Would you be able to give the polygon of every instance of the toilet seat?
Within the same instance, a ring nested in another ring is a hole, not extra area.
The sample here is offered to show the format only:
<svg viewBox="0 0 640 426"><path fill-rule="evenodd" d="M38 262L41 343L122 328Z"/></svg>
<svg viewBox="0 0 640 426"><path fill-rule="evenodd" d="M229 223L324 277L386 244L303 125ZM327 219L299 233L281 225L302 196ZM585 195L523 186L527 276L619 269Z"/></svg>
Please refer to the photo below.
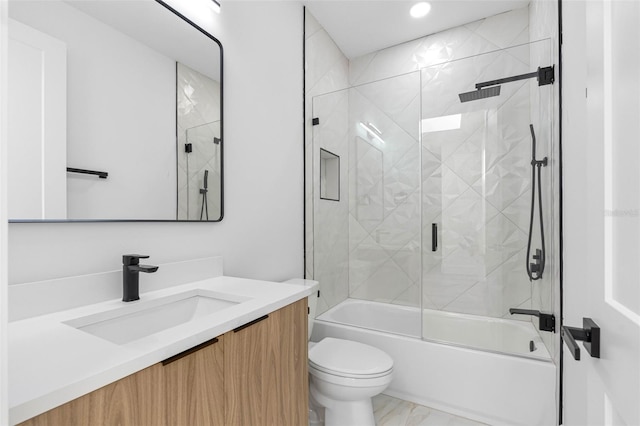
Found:
<svg viewBox="0 0 640 426"><path fill-rule="evenodd" d="M334 374L326 373L309 366L309 372L312 381L316 379L331 384L346 388L373 388L381 386L385 388L391 382L392 376L392 371L389 371L384 375L377 377L363 377L356 378L339 376Z"/></svg>
<svg viewBox="0 0 640 426"><path fill-rule="evenodd" d="M393 360L384 352L374 347L357 342L327 337L309 349L309 370L312 375L335 376L342 378L360 379L372 379L385 377L391 374L393 367Z"/></svg>

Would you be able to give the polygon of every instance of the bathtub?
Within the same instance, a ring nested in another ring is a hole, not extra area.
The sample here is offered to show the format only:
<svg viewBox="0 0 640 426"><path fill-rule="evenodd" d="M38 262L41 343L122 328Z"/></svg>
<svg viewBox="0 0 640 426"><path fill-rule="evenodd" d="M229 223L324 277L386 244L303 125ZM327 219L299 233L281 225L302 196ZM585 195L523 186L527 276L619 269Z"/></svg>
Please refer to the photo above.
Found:
<svg viewBox="0 0 640 426"><path fill-rule="evenodd" d="M421 325L419 309L354 299L348 299L318 317L315 322L311 341L318 341L325 337L343 338L369 344L385 351L394 359L394 379L385 394L493 425L557 425L556 392L556 368L535 328L530 322L488 318L468 315L426 310ZM427 340L420 339L422 329Z"/></svg>

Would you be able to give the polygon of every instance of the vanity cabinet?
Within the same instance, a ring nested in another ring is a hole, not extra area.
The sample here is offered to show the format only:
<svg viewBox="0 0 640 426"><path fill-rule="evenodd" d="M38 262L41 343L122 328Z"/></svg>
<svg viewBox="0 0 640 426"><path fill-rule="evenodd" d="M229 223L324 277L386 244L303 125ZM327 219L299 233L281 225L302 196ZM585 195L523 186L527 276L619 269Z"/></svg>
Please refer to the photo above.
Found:
<svg viewBox="0 0 640 426"><path fill-rule="evenodd" d="M268 317L257 320L245 327L241 327L225 334L225 352L234 356L225 356L225 401L227 425L308 425L308 389L307 356L308 339L307 298L272 313Z"/></svg>
<svg viewBox="0 0 640 426"><path fill-rule="evenodd" d="M166 425L225 425L224 394L224 335L202 344L184 353L163 361L163 368L165 395Z"/></svg>
<svg viewBox="0 0 640 426"><path fill-rule="evenodd" d="M26 421L20 425L67 426L108 425L125 424L145 426L165 425L164 413L157 408L164 406L163 368L159 363L137 373L124 378Z"/></svg>
<svg viewBox="0 0 640 426"><path fill-rule="evenodd" d="M307 299L305 298L268 315L127 377L21 423L26 426L83 426L87 425L178 426L219 425L258 426L262 425L295 426L308 424L307 323Z"/></svg>

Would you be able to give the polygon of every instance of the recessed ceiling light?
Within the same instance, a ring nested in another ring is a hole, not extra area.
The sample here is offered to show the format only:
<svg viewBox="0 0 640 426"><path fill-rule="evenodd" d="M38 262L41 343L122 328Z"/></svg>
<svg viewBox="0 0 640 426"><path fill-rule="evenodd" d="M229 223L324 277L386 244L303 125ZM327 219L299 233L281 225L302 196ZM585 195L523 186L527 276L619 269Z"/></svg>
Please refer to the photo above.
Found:
<svg viewBox="0 0 640 426"><path fill-rule="evenodd" d="M415 18L420 18L426 16L429 12L431 8L431 7L430 3L426 2L420 2L415 4L415 5L411 7L410 12L411 16Z"/></svg>

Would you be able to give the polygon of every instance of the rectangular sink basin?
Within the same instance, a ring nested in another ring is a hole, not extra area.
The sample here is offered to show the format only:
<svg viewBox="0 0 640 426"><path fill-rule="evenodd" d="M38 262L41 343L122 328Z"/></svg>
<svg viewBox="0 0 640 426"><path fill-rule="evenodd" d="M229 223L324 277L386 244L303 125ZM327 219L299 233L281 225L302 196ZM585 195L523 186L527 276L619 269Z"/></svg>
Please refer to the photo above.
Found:
<svg viewBox="0 0 640 426"><path fill-rule="evenodd" d="M171 328L229 308L250 299L243 299L236 296L204 291L196 290L153 300L146 303L142 301L121 308L82 317L64 322L68 325L82 331L117 344L122 345L135 341Z"/></svg>

